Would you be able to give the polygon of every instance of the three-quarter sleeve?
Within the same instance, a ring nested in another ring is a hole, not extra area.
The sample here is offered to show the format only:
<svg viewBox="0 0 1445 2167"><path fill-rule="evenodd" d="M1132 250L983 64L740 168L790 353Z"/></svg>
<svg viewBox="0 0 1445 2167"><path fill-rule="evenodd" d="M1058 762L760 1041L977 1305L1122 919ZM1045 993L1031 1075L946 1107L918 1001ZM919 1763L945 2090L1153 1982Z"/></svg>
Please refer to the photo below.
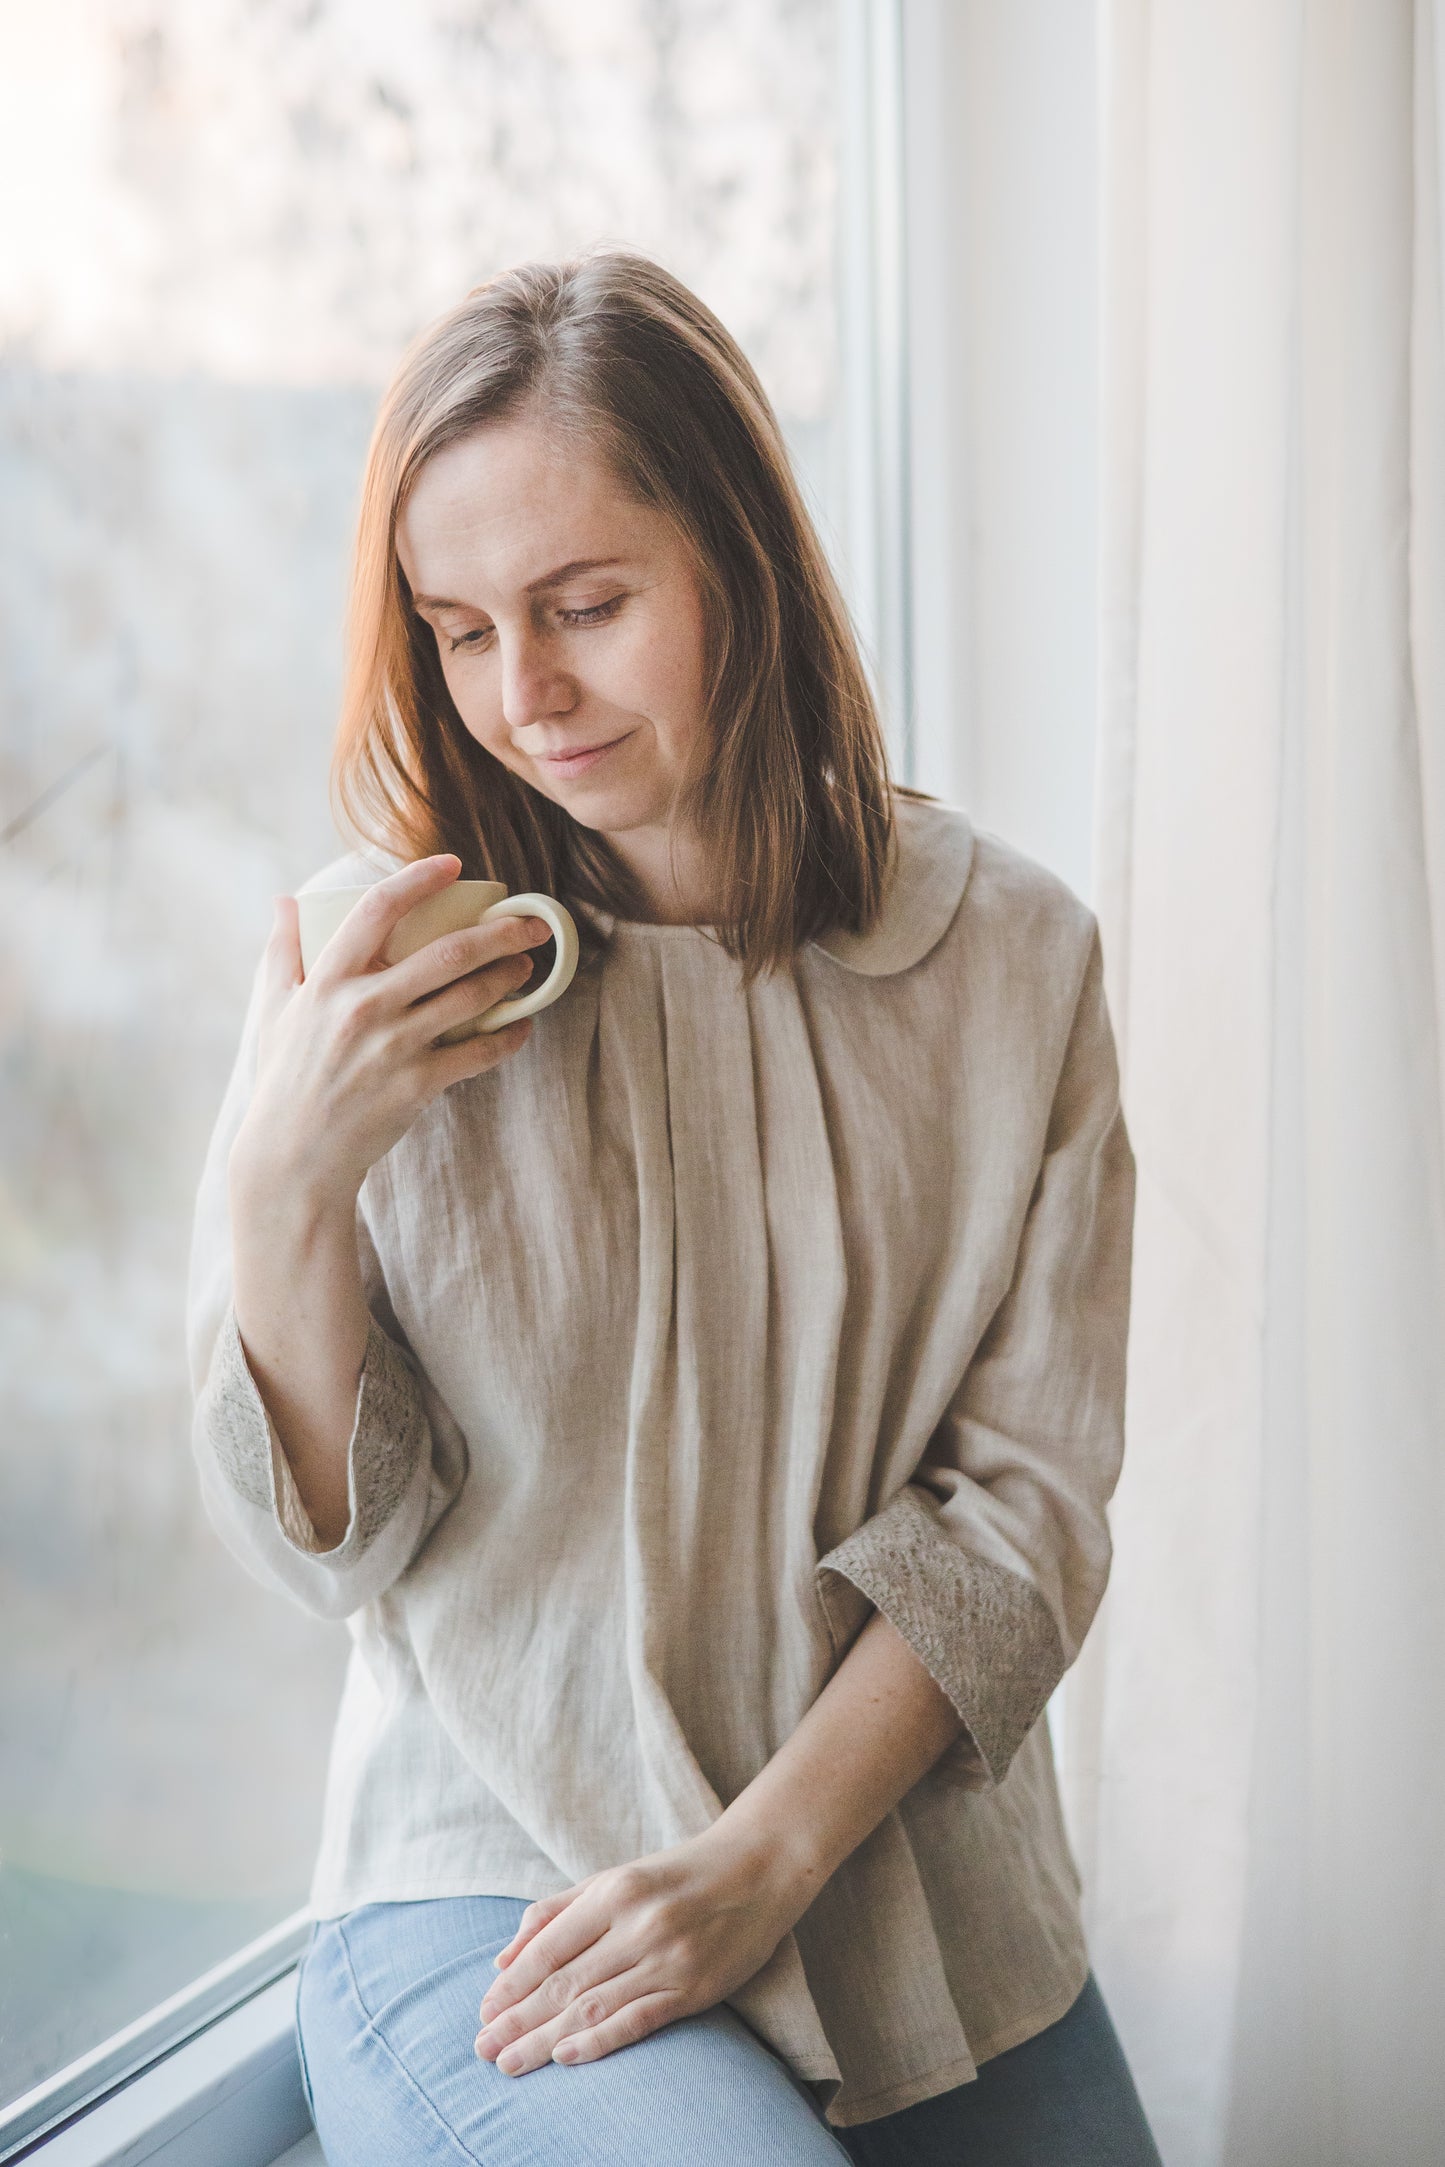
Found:
<svg viewBox="0 0 1445 2167"><path fill-rule="evenodd" d="M1118 1068L1104 997L1101 953L1094 928L1053 1099L1041 1163L1021 1233L1011 1283L910 1480L818 1563L818 1589L837 1645L857 1621L857 1593L890 1619L948 1697L966 1730L949 1755L954 1772L976 1788L997 1784L1080 1647L1102 1597L1112 1555L1106 1512L1121 1466L1135 1168L1120 1107Z"/></svg>
<svg viewBox="0 0 1445 2167"><path fill-rule="evenodd" d="M356 1238L371 1319L347 1452L348 1522L340 1543L325 1548L311 1523L273 1423L250 1371L233 1307L227 1169L230 1150L247 1108L254 1079L259 1003L259 973L233 1072L211 1140L197 1196L188 1287L188 1341L195 1406L191 1441L207 1515L221 1540L252 1577L326 1619L342 1619L388 1588L404 1572L461 1487L467 1467L465 1441L423 1376L395 1318L363 1210L358 1208Z"/></svg>

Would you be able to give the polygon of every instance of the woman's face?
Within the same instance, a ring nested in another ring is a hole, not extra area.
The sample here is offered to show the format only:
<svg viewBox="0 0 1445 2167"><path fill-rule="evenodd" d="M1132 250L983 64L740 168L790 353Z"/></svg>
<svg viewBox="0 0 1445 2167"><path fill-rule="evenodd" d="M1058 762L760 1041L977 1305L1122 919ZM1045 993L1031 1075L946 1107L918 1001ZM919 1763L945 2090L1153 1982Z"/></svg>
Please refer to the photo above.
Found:
<svg viewBox="0 0 1445 2167"><path fill-rule="evenodd" d="M629 497L600 457L550 431L544 419L521 417L484 428L435 455L420 472L399 522L398 553L419 613L433 629L446 682L465 728L500 762L583 824L606 834L649 886L666 859L665 836L678 787L704 726L704 620L701 594L689 552L662 513Z"/></svg>

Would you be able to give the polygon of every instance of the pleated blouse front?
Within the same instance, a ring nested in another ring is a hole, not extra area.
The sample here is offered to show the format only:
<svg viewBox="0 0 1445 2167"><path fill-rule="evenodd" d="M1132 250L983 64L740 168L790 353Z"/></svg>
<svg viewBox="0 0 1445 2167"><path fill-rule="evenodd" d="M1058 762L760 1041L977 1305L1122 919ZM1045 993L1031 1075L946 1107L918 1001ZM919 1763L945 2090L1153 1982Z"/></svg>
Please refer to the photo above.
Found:
<svg viewBox="0 0 1445 2167"><path fill-rule="evenodd" d="M366 1179L357 1218L373 1320L350 1449L350 1523L340 1546L321 1551L247 1367L231 1309L224 1167L254 1070L254 1002L198 1199L191 1304L196 1459L211 1520L247 1570L353 1636L310 1901L320 1917L368 1902L483 1892L534 1897L704 1830L790 1736L873 1605L890 1616L955 1704L965 1733L838 1872L733 2006L810 2083L835 2125L868 2120L967 2080L981 2061L1062 2015L1088 1966L1042 1707L1087 1630L1108 1573L1107 1505L1119 1468L1132 1180L1092 918L1060 883L932 800L898 799L899 851L882 916L868 935L830 935L750 986L706 928L641 925L591 912L602 945L513 1059L442 1096ZM342 885L387 869L349 859L319 878Z"/></svg>

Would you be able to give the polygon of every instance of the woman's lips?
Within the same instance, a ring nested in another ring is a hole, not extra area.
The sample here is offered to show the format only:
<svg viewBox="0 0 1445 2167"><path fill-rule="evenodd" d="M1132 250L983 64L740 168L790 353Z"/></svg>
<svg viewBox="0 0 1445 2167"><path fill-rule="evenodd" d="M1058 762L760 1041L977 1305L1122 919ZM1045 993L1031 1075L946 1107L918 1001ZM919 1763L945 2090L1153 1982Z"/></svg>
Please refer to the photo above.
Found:
<svg viewBox="0 0 1445 2167"><path fill-rule="evenodd" d="M536 764L555 776L570 778L584 773L602 759L606 754L625 741L632 733L628 732L611 741L571 753L548 756L538 756Z"/></svg>

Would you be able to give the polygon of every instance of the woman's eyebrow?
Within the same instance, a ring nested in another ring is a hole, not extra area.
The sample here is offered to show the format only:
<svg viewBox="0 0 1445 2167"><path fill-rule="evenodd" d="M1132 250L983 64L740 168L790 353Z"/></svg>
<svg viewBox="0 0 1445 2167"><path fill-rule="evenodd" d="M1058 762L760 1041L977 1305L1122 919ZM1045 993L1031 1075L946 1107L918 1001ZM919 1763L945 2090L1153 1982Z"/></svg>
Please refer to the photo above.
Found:
<svg viewBox="0 0 1445 2167"><path fill-rule="evenodd" d="M626 561L615 557L573 560L529 583L525 591L531 595L565 583L570 579L595 571L616 569Z"/></svg>
<svg viewBox="0 0 1445 2167"><path fill-rule="evenodd" d="M414 594L412 598L412 606L416 611L473 610L476 605L449 598L445 598L424 594Z"/></svg>
<svg viewBox="0 0 1445 2167"><path fill-rule="evenodd" d="M556 568L528 583L524 591L530 595L539 593L563 584L570 579L595 571L618 569L628 560L611 557L605 558L575 560ZM415 594L412 599L415 610L471 610L478 606L472 603L425 594Z"/></svg>

